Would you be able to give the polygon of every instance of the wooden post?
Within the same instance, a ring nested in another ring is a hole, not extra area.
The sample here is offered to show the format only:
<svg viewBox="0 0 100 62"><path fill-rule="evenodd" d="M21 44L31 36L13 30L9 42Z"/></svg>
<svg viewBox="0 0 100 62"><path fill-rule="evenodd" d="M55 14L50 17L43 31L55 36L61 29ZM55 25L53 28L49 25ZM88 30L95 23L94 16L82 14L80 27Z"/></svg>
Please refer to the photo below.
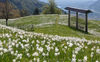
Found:
<svg viewBox="0 0 100 62"><path fill-rule="evenodd" d="M76 12L76 27L78 30L78 12Z"/></svg>
<svg viewBox="0 0 100 62"><path fill-rule="evenodd" d="M70 26L70 9L69 11L68 22L68 26Z"/></svg>
<svg viewBox="0 0 100 62"><path fill-rule="evenodd" d="M86 22L85 31L88 32L88 16L86 12Z"/></svg>

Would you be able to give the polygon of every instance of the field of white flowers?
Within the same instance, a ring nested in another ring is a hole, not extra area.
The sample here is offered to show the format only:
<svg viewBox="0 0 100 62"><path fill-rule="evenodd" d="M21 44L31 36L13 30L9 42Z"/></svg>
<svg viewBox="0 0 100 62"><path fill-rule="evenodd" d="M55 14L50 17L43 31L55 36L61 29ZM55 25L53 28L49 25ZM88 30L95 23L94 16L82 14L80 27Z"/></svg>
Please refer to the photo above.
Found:
<svg viewBox="0 0 100 62"><path fill-rule="evenodd" d="M22 30L10 27L4 25L0 25L0 62L100 62L100 41L95 41L87 40L83 38L83 39L72 37L63 37L55 35L56 36L45 34L45 35L42 33L37 33L29 32Z"/></svg>

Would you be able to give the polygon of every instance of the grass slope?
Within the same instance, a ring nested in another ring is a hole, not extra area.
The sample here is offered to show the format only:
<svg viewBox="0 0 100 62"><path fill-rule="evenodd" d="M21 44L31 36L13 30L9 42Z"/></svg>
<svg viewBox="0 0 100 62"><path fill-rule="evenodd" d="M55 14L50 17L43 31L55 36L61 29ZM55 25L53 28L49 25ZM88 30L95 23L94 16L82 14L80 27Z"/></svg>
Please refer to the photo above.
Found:
<svg viewBox="0 0 100 62"><path fill-rule="evenodd" d="M40 15L38 16L30 16L14 20L9 20L8 22L9 26L14 27L16 27L24 30L40 33L49 34L53 35L66 36L77 37L82 38L86 38L88 40L99 40L100 42L100 27L99 29L100 25L99 26L100 22L100 21L92 20L87 21L90 23L88 23L89 33L85 33L83 30L77 29L75 27L75 23L76 19L75 17L71 17L71 27L68 27L68 19L67 17L69 16L65 15ZM79 25L85 27L85 20L80 18L79 19ZM5 21L1 20L0 23L5 25Z"/></svg>
<svg viewBox="0 0 100 62"><path fill-rule="evenodd" d="M100 62L100 41L92 41L84 39L76 38L79 37L84 37L88 39L95 40L99 40L99 35L100 31L99 27L100 22L98 21L89 20L89 34L84 33L82 30L78 30L73 27L68 27L67 24L67 16L65 15L42 15L38 16L31 16L23 18L21 18L16 20L16 19L9 20L9 26L5 26L5 24L5 20L2 19L0 22L0 57L0 62ZM71 19L71 21L74 21L70 23L74 25L75 18L73 16ZM64 36L73 36L71 37L62 37ZM33 30L32 26L34 23L34 28ZM79 22L84 20L82 19L81 18ZM81 26L85 24L82 22L81 25ZM35 32L39 32L40 33L35 33ZM57 36L57 35L61 35L62 36ZM14 27L18 27L16 28L12 28ZM4 24L4 25L1 25L2 24ZM11 26L13 27L9 27L10 26ZM19 28L21 29L16 29ZM54 34L52 35L49 34ZM35 31L33 31L34 29ZM21 30L22 29L24 30ZM28 31L25 31L26 30ZM43 34L44 33L46 34Z"/></svg>
<svg viewBox="0 0 100 62"><path fill-rule="evenodd" d="M62 62L95 62L100 61L100 42L96 41L96 42L83 39L67 37L61 37L56 35L56 36L49 35L45 35L41 33L37 33L29 32L14 28L5 26L4 25L0 25L0 62L59 62L57 61Z"/></svg>

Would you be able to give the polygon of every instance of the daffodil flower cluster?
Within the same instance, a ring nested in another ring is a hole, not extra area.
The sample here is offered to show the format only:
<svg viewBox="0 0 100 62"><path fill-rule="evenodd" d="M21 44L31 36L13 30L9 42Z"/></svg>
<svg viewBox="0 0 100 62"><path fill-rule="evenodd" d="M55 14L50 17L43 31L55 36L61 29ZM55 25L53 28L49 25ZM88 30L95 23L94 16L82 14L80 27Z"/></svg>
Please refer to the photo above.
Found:
<svg viewBox="0 0 100 62"><path fill-rule="evenodd" d="M22 30L10 27L4 25L0 25L0 62L6 62L4 61L13 62L52 62L50 61L55 62L99 62L100 60L100 41L98 41L86 40L85 38L81 39L82 38L68 37L64 37L56 35L55 36L41 33L29 32Z"/></svg>

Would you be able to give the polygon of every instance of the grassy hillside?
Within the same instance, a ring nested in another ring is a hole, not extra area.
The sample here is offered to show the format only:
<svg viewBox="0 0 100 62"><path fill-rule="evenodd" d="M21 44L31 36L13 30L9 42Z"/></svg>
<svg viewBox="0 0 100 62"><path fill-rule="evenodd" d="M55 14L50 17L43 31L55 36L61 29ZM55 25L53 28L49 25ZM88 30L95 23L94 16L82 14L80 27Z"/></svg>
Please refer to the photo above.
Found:
<svg viewBox="0 0 100 62"><path fill-rule="evenodd" d="M9 20L8 22L9 26L14 27L28 31L40 33L55 35L63 36L67 37L66 36L74 37L85 38L89 40L99 40L100 42L100 21L92 20L87 21L89 22L88 29L89 27L89 33L85 33L83 30L86 28L82 29L76 29L75 27L75 23L76 19L75 17L71 17L71 27L68 27L68 20L67 15L40 15L38 16L30 16L22 18L21 18L14 20ZM79 25L83 27L85 27L85 20L80 18L79 21ZM0 23L5 25L5 21L3 20L1 20Z"/></svg>
<svg viewBox="0 0 100 62"><path fill-rule="evenodd" d="M10 27L3 25L0 24L0 62L59 62L57 61L62 62L96 62L100 61L100 41L91 41L84 39L77 38L73 37L67 37L48 35L47 34L45 35L42 33L35 33L22 30L11 27ZM64 28L67 32L72 33L71 31L75 32L71 27L69 31L68 29L66 29L65 25L58 25L59 30L60 28ZM55 16L46 16L46 18L52 17L52 18ZM43 30L46 27L45 25L43 29L43 27L42 25L41 27ZM55 31L55 27L50 29L52 32L53 28ZM45 20L44 16L42 16L43 18L43 20ZM25 19L22 18L24 23L24 21ZM53 27L52 25L48 26L47 24L48 27L52 26ZM39 17L40 16L36 16L34 17ZM35 22L37 25L38 23L37 21L37 23ZM64 33L62 29L61 31ZM49 31L48 29L45 30ZM32 16L33 19L34 16ZM53 31L52 34L54 34ZM51 19L54 20L56 19ZM17 19L16 21L18 21ZM62 21L64 21L63 19ZM60 26L62 27L59 27Z"/></svg>
<svg viewBox="0 0 100 62"><path fill-rule="evenodd" d="M46 4L37 0L9 0L9 3L11 3L15 9L20 9L18 10L24 9L28 11L28 12L32 14L36 7L37 7L41 10L39 11L42 11L41 6L42 8L45 4L46 6ZM0 2L4 2L6 0L0 0Z"/></svg>

